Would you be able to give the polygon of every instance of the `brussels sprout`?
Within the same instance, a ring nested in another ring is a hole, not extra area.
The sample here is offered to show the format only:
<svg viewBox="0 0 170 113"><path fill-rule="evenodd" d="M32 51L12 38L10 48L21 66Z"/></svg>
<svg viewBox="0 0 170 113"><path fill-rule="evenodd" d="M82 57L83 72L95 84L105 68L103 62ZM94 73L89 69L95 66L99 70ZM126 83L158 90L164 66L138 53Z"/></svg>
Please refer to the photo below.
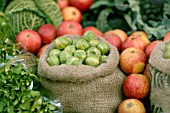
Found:
<svg viewBox="0 0 170 113"><path fill-rule="evenodd" d="M166 49L169 50L170 50L170 43L169 41L166 45Z"/></svg>
<svg viewBox="0 0 170 113"><path fill-rule="evenodd" d="M100 63L101 63L108 57L106 55L102 55L100 59Z"/></svg>
<svg viewBox="0 0 170 113"><path fill-rule="evenodd" d="M100 41L96 39L92 40L91 41L90 39L89 44L91 47L96 47Z"/></svg>
<svg viewBox="0 0 170 113"><path fill-rule="evenodd" d="M91 47L86 50L87 56L95 56L100 57L101 55L101 54L100 50L96 47Z"/></svg>
<svg viewBox="0 0 170 113"><path fill-rule="evenodd" d="M69 51L73 53L76 51L75 45L69 45L63 50L68 51Z"/></svg>
<svg viewBox="0 0 170 113"><path fill-rule="evenodd" d="M58 56L58 58L61 52L59 49L53 49L49 52L49 56Z"/></svg>
<svg viewBox="0 0 170 113"><path fill-rule="evenodd" d="M79 39L73 39L72 45L76 45L76 44Z"/></svg>
<svg viewBox="0 0 170 113"><path fill-rule="evenodd" d="M85 31L83 34L82 38L83 38L88 41L92 40L96 38L96 36L93 32L89 31Z"/></svg>
<svg viewBox="0 0 170 113"><path fill-rule="evenodd" d="M81 50L85 50L89 47L89 43L84 39L83 40L82 38L78 40L76 44L76 48Z"/></svg>
<svg viewBox="0 0 170 113"><path fill-rule="evenodd" d="M58 57L53 55L53 56L46 57L48 58L46 60L49 65L52 66L56 65L60 65L60 61Z"/></svg>
<svg viewBox="0 0 170 113"><path fill-rule="evenodd" d="M86 57L86 52L83 50L76 50L74 54L75 57L77 57L82 61L84 61Z"/></svg>
<svg viewBox="0 0 170 113"><path fill-rule="evenodd" d="M97 56L90 56L86 58L85 63L86 65L93 66L98 66L100 64L99 59Z"/></svg>
<svg viewBox="0 0 170 113"><path fill-rule="evenodd" d="M66 46L71 44L71 39L70 39L66 37L61 37L63 36L56 38L55 41L55 47L60 50L63 50Z"/></svg>
<svg viewBox="0 0 170 113"><path fill-rule="evenodd" d="M61 51L59 58L60 58L60 62L62 63L66 63L67 59L71 57L72 56L72 52L68 51Z"/></svg>
<svg viewBox="0 0 170 113"><path fill-rule="evenodd" d="M80 59L74 56L73 56L69 58L66 62L67 65L80 65L81 63Z"/></svg>
<svg viewBox="0 0 170 113"><path fill-rule="evenodd" d="M99 42L97 46L97 47L101 52L102 56L103 55L109 52L110 49L108 44L105 42Z"/></svg>

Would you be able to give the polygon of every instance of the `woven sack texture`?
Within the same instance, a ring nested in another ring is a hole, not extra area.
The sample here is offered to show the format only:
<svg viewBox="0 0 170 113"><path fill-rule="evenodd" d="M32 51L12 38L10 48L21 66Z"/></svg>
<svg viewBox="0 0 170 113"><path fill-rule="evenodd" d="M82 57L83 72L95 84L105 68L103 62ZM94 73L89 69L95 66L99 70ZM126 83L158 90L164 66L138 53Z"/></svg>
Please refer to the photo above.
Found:
<svg viewBox="0 0 170 113"><path fill-rule="evenodd" d="M150 57L149 62L151 66L149 70L150 74L151 82L150 102L151 102L150 107L150 109L151 113L169 113L170 111L170 59L164 59L164 53L166 49L166 45L170 40L168 40L164 42L159 42L154 48L152 52Z"/></svg>
<svg viewBox="0 0 170 113"><path fill-rule="evenodd" d="M101 37L97 37L98 40L108 43L110 47L110 52L106 60L101 64L97 67L95 67L84 65L74 66L70 65L50 66L46 63L46 59L50 50L54 48L54 42L51 43L44 51L41 56L39 60L38 69L38 74L40 77L40 81L43 87L49 91L51 96L55 99L59 99L63 107L64 113L113 113L117 111L118 106L123 100L122 85L124 80L126 76L125 75L120 69L118 66L119 62L119 53L116 48L110 45L110 44ZM80 38L80 36L76 35L64 35L70 38Z"/></svg>

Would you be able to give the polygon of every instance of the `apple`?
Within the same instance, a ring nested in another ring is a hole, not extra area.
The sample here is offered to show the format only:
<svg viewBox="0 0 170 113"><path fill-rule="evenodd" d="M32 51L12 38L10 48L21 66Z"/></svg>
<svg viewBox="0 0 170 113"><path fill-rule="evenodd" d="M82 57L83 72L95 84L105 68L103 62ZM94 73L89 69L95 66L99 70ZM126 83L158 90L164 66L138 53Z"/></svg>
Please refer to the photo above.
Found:
<svg viewBox="0 0 170 113"><path fill-rule="evenodd" d="M144 40L147 45L151 42L150 41L148 38L147 34L143 31L136 31L134 32L130 35L135 35L139 36Z"/></svg>
<svg viewBox="0 0 170 113"><path fill-rule="evenodd" d="M167 32L163 38L163 41L167 41L166 40L170 39L170 31L168 32Z"/></svg>
<svg viewBox="0 0 170 113"><path fill-rule="evenodd" d="M82 19L82 14L78 8L77 10L77 8L72 6L68 6L68 7L63 8L62 13L63 19L64 21L68 20L72 20L77 22L80 23L81 23Z"/></svg>
<svg viewBox="0 0 170 113"><path fill-rule="evenodd" d="M57 3L60 9L61 10L66 7L69 6L69 0L57 0Z"/></svg>
<svg viewBox="0 0 170 113"><path fill-rule="evenodd" d="M82 12L84 12L88 10L93 3L93 0L69 0L69 4L72 6L74 6L80 10Z"/></svg>
<svg viewBox="0 0 170 113"><path fill-rule="evenodd" d="M122 43L121 48L122 51L127 48L131 47L135 47L140 49L144 51L147 45L144 40L140 37L136 35L129 35L131 36L127 37L127 39Z"/></svg>
<svg viewBox="0 0 170 113"><path fill-rule="evenodd" d="M41 26L37 31L40 36L42 40L42 44L45 45L51 43L56 37L57 36L55 27L51 24L45 24Z"/></svg>
<svg viewBox="0 0 170 113"><path fill-rule="evenodd" d="M121 38L122 42L124 42L128 36L126 32L120 29L116 29L112 31L119 36Z"/></svg>
<svg viewBox="0 0 170 113"><path fill-rule="evenodd" d="M144 70L142 74L149 78L150 81L150 72L149 71L150 65L151 64L147 63Z"/></svg>
<svg viewBox="0 0 170 113"><path fill-rule="evenodd" d="M97 36L102 36L102 32L100 30L93 26L88 26L83 29L83 33L87 31L88 30L92 32Z"/></svg>
<svg viewBox="0 0 170 113"><path fill-rule="evenodd" d="M32 30L24 29L26 30L22 30L21 33L20 31L16 37L16 43L19 44L19 49L21 50L25 50L32 53L36 53L39 49L41 46L41 38L40 36L36 31Z"/></svg>
<svg viewBox="0 0 170 113"><path fill-rule="evenodd" d="M118 51L120 51L121 46L122 42L120 38L117 34L113 33L112 30L106 32L101 36L106 40L112 45L117 48Z"/></svg>
<svg viewBox="0 0 170 113"><path fill-rule="evenodd" d="M142 74L132 74L128 75L125 79L123 83L123 94L128 98L144 99L149 93L150 89L150 83L149 78Z"/></svg>
<svg viewBox="0 0 170 113"><path fill-rule="evenodd" d="M153 49L156 45L158 42L162 42L162 40L156 40L152 42L147 45L144 52L145 52L148 59L150 58L150 55Z"/></svg>
<svg viewBox="0 0 170 113"><path fill-rule="evenodd" d="M132 98L130 99L126 99L122 102L120 104L118 107L118 113L146 113L146 110L143 103L139 100L137 99Z"/></svg>
<svg viewBox="0 0 170 113"><path fill-rule="evenodd" d="M62 36L68 34L72 34L81 35L81 37L83 33L83 29L80 23L70 20L66 20L68 21L64 21L59 25L57 31L56 29L57 33L57 36Z"/></svg>
<svg viewBox="0 0 170 113"><path fill-rule="evenodd" d="M37 53L37 58L40 58L40 56L44 50L49 44L42 46Z"/></svg>
<svg viewBox="0 0 170 113"><path fill-rule="evenodd" d="M120 57L120 66L123 71L124 72L128 74L132 74L132 73L136 74L142 72L144 69L147 62L147 58L145 53L141 49L132 47L130 47L121 52Z"/></svg>

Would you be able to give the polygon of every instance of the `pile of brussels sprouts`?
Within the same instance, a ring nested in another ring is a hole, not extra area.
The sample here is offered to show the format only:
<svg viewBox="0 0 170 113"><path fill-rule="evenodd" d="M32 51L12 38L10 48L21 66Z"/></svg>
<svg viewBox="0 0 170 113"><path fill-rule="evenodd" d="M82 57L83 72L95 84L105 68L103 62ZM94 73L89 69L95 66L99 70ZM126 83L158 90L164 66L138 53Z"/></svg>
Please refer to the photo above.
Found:
<svg viewBox="0 0 170 113"><path fill-rule="evenodd" d="M54 44L55 48L50 51L46 60L47 62L50 66L59 65L64 65L62 64L71 65L80 65L82 64L91 66L95 66L95 67L101 64L104 59L106 59L109 53L110 49L108 43L100 41L97 39L96 35L89 31L86 31L80 38L76 39L72 39L66 36L62 36L57 38L54 40Z"/></svg>

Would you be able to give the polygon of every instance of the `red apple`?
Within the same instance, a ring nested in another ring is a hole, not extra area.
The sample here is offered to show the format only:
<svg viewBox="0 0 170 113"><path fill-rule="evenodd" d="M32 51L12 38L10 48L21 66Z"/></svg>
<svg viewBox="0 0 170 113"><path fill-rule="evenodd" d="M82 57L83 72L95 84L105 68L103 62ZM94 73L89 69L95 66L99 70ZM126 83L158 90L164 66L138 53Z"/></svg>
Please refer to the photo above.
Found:
<svg viewBox="0 0 170 113"><path fill-rule="evenodd" d="M118 113L146 113L146 110L143 103L139 100L137 99L125 99L123 102L122 101L118 107Z"/></svg>
<svg viewBox="0 0 170 113"><path fill-rule="evenodd" d="M144 51L147 45L144 40L140 37L135 35L132 35L130 36L122 43L121 48L122 51L127 48L131 47L135 47L140 49Z"/></svg>
<svg viewBox="0 0 170 113"><path fill-rule="evenodd" d="M73 21L69 20L67 21L63 21L59 26L57 30L57 36L63 36L61 35L71 34L82 35L83 33L83 29L80 23Z"/></svg>
<svg viewBox="0 0 170 113"><path fill-rule="evenodd" d="M120 29L116 29L112 31L119 36L121 38L122 42L124 42L128 36L126 32Z"/></svg>
<svg viewBox="0 0 170 113"><path fill-rule="evenodd" d="M32 53L36 53L39 49L41 46L41 38L38 33L33 30L30 30L27 29L23 30L20 32L19 33L16 37L16 43L20 44L19 45L20 50L25 50Z"/></svg>
<svg viewBox="0 0 170 113"><path fill-rule="evenodd" d="M143 72L143 76L144 75L149 78L150 81L150 72L149 71L150 65L151 64L147 63Z"/></svg>
<svg viewBox="0 0 170 113"><path fill-rule="evenodd" d="M66 7L69 6L69 0L57 0L57 3L60 9L61 10Z"/></svg>
<svg viewBox="0 0 170 113"><path fill-rule="evenodd" d="M78 8L77 10L77 8L72 6L68 6L68 7L63 8L62 13L63 19L64 21L68 20L72 20L78 22L79 24L82 20L82 14Z"/></svg>
<svg viewBox="0 0 170 113"><path fill-rule="evenodd" d="M170 31L168 32L167 32L163 38L163 41L167 41L166 40L170 39Z"/></svg>
<svg viewBox="0 0 170 113"><path fill-rule="evenodd" d="M122 42L119 36L112 32L112 30L105 32L102 37L106 40L112 45L117 48L118 51L120 51L121 46Z"/></svg>
<svg viewBox="0 0 170 113"><path fill-rule="evenodd" d="M157 43L163 41L161 40L156 40L152 42L147 45L144 52L146 53L147 58L150 58L150 55L153 49L156 45Z"/></svg>
<svg viewBox="0 0 170 113"><path fill-rule="evenodd" d="M132 35L136 35L140 37L144 40L147 45L151 42L150 41L148 38L147 34L143 31L136 31L131 34Z"/></svg>
<svg viewBox="0 0 170 113"><path fill-rule="evenodd" d="M144 99L149 93L150 89L150 83L149 78L142 74L129 74L131 75L127 76L123 83L123 94L128 98Z"/></svg>
<svg viewBox="0 0 170 113"><path fill-rule="evenodd" d="M132 73L136 74L142 72L144 69L147 62L147 58L145 53L141 49L132 47L131 47L129 48L128 48L123 51L122 52L120 55L120 66L123 71L124 72L128 74L132 74Z"/></svg>
<svg viewBox="0 0 170 113"><path fill-rule="evenodd" d="M73 6L77 7L80 11L84 12L88 10L93 3L93 0L69 0L69 4L72 6Z"/></svg>
<svg viewBox="0 0 170 113"><path fill-rule="evenodd" d="M88 26L87 28L86 26L83 30L84 33L85 31L89 30L95 34L97 36L102 36L102 32L95 27L93 26Z"/></svg>
<svg viewBox="0 0 170 113"><path fill-rule="evenodd" d="M37 31L40 36L42 40L42 44L45 45L51 43L56 37L57 36L55 27L51 24L45 24L41 26Z"/></svg>
<svg viewBox="0 0 170 113"><path fill-rule="evenodd" d="M42 46L37 53L37 58L40 58L40 56L44 50L48 45L49 44Z"/></svg>

